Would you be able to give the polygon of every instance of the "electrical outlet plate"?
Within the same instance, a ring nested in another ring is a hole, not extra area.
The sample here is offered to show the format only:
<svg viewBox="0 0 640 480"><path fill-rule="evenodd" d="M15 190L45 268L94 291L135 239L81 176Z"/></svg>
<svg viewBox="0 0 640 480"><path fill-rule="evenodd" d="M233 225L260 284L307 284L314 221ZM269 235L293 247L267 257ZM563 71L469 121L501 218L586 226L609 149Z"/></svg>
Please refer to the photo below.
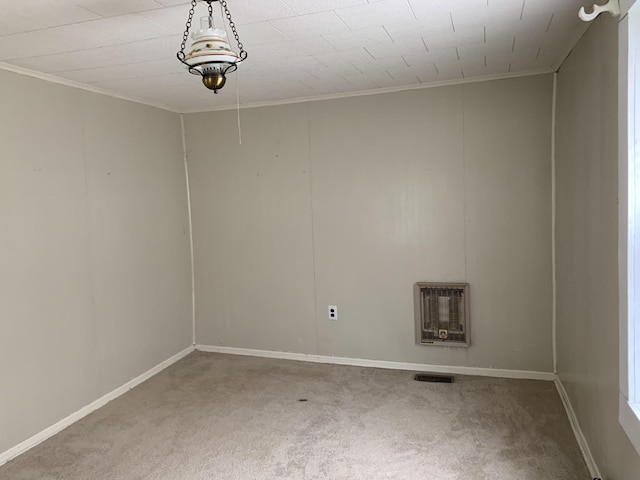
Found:
<svg viewBox="0 0 640 480"><path fill-rule="evenodd" d="M335 305L329 305L328 308L328 319L331 320L337 320L338 318L338 313L337 306Z"/></svg>

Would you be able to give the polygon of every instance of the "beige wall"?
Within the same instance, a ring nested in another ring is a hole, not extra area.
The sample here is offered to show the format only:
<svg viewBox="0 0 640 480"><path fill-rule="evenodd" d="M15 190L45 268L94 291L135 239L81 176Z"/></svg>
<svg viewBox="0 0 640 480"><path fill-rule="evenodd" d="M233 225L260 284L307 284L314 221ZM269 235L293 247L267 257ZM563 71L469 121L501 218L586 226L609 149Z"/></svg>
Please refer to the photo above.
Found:
<svg viewBox="0 0 640 480"><path fill-rule="evenodd" d="M0 453L54 423L190 345L191 327L188 222L179 115L6 72L0 72L0 215L2 221L0 243Z"/></svg>
<svg viewBox="0 0 640 480"><path fill-rule="evenodd" d="M548 75L345 99L242 110L243 144L238 146L235 111L186 115L195 246L197 342L205 344L409 362L544 371L551 371L550 132L552 80ZM472 348L466 349L415 346L411 284L417 281L467 281L471 282ZM327 304L338 304L339 321L327 320Z"/></svg>
<svg viewBox="0 0 640 480"><path fill-rule="evenodd" d="M626 437L618 422L619 362L618 336L617 149L617 20L604 14L592 25L559 71L557 101L557 299L557 342L559 375L567 390L583 432L604 478L627 480L640 478L640 458Z"/></svg>

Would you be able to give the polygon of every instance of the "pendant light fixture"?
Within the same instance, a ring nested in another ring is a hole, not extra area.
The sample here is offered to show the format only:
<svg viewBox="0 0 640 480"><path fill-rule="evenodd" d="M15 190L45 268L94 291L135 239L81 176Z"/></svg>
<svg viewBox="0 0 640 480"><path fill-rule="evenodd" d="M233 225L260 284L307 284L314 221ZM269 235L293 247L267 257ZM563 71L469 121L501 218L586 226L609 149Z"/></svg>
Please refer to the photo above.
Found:
<svg viewBox="0 0 640 480"><path fill-rule="evenodd" d="M178 60L184 64L190 73L201 76L203 84L209 89L217 93L226 84L226 74L233 72L237 69L237 64L247 59L247 54L240 39L225 0L198 0L207 3L208 15L200 19L200 29L192 34L192 44L188 53L185 53L193 18L197 4L197 0L191 0L191 6L180 50L177 54ZM213 3L220 2L224 23L225 17L237 43L238 53L234 52L229 43L225 24L224 29L217 27L214 22Z"/></svg>

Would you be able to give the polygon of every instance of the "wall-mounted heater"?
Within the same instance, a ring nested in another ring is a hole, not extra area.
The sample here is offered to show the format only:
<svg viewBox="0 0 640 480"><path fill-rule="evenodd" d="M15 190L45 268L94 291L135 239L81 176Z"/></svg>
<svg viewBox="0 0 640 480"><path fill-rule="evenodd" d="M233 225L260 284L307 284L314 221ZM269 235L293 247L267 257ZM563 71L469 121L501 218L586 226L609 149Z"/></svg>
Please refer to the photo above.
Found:
<svg viewBox="0 0 640 480"><path fill-rule="evenodd" d="M435 283L419 282L414 285L414 305L416 328L416 342L421 345L452 346L468 347L470 345L469 324L470 314L469 283Z"/></svg>

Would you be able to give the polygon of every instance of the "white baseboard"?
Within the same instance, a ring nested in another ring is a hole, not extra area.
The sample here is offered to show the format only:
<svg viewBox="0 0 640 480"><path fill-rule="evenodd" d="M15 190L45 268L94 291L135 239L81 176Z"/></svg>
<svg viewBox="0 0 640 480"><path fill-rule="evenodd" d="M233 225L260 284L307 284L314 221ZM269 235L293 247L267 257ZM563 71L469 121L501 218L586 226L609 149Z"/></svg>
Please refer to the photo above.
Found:
<svg viewBox="0 0 640 480"><path fill-rule="evenodd" d="M32 448L98 409L140 384L194 351L194 347L190 346L142 374L72 414L26 440L4 452L0 453L0 466Z"/></svg>
<svg viewBox="0 0 640 480"><path fill-rule="evenodd" d="M566 411L575 436L592 478L602 478L585 438L581 430L576 416L565 389L556 373L500 369L454 366L433 365L416 363L409 363L319 355L274 351L204 345L195 345L197 351L270 358L310 362L400 370L423 371L451 374L483 376L506 378L554 381L558 392Z"/></svg>
<svg viewBox="0 0 640 480"><path fill-rule="evenodd" d="M120 396L186 356L194 350L227 354L292 360L310 362L412 371L427 371L439 373L485 376L492 377L554 381L591 476L600 479L601 475L582 432L564 386L558 377L550 372L544 372L453 366L434 365L415 363L409 363L364 359L261 350L203 345L196 345L185 349L123 385L12 448L0 454L0 466L32 448Z"/></svg>
<svg viewBox="0 0 640 480"><path fill-rule="evenodd" d="M437 373L483 376L506 378L527 379L554 381L557 376L551 372L543 372L456 366L433 365L416 363L409 363L364 359L295 353L276 351L259 350L240 348L203 345L196 345L195 349L199 351L248 356L283 359L309 362L379 368L388 369L418 371L426 371Z"/></svg>
<svg viewBox="0 0 640 480"><path fill-rule="evenodd" d="M569 420L577 441L586 463L592 478L602 478L596 463L592 455L586 439L581 429L567 393L559 377L556 377L555 384L568 416Z"/></svg>

